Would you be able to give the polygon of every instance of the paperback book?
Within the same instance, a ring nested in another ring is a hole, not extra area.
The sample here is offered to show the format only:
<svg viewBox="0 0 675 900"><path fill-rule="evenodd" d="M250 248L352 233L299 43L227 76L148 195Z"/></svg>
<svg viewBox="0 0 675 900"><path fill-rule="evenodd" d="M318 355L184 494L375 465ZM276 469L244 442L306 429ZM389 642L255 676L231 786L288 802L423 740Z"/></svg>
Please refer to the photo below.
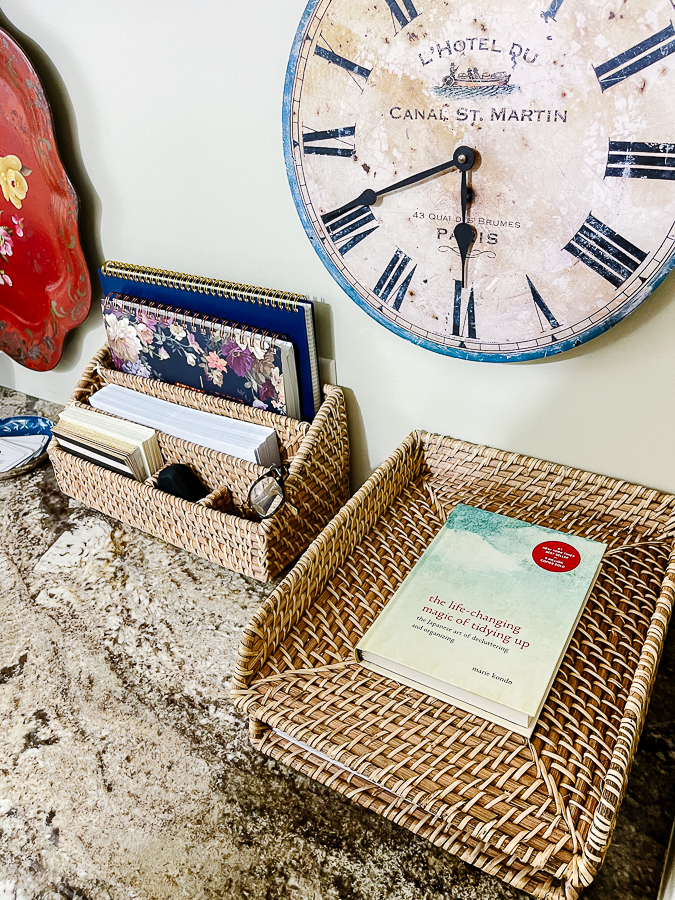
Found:
<svg viewBox="0 0 675 900"><path fill-rule="evenodd" d="M473 507L460 503L354 650L358 662L368 668L444 700L529 738L531 734L599 571L607 545Z"/></svg>

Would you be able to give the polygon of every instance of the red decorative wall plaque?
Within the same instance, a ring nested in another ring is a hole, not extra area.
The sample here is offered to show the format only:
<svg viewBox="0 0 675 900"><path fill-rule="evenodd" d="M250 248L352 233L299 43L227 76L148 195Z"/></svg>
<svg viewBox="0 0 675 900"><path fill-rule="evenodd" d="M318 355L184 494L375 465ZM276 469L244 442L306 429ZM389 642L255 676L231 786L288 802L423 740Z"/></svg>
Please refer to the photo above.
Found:
<svg viewBox="0 0 675 900"><path fill-rule="evenodd" d="M80 244L77 224L78 200L65 172L57 151L49 107L36 73L22 50L8 34L0 30L0 349L26 367L38 370L52 369L61 357L65 335L85 320L91 304L91 286Z"/></svg>

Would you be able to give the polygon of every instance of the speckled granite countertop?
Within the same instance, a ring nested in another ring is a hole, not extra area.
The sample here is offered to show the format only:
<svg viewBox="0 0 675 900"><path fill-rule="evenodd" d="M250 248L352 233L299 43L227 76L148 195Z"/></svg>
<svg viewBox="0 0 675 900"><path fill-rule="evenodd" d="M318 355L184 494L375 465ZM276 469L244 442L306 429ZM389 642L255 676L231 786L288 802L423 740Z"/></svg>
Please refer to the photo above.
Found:
<svg viewBox="0 0 675 900"><path fill-rule="evenodd" d="M251 750L245 720L233 709L227 693L242 627L274 586L263 586L91 512L60 494L49 465L0 485L0 900L188 900L497 900L527 897L404 830ZM675 640L670 635L612 847L600 876L584 896L590 900L655 900L675 806L675 691ZM0 417L28 410L54 416L56 407L0 388Z"/></svg>

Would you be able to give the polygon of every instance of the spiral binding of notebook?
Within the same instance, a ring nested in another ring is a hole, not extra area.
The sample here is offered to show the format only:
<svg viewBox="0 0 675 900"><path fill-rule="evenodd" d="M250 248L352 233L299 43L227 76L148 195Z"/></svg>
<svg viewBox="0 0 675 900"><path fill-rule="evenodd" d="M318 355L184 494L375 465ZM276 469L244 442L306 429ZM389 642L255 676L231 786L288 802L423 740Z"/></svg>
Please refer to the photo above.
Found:
<svg viewBox="0 0 675 900"><path fill-rule="evenodd" d="M300 398L300 418L311 422L321 404L321 394L312 302L306 296L215 279L107 260L98 272L105 295L112 292L130 295L134 298L179 308L191 314L199 314L286 337L294 346Z"/></svg>
<svg viewBox="0 0 675 900"><path fill-rule="evenodd" d="M141 305L148 310L157 314L157 318L164 324L169 325L175 322L186 325L203 334L207 333L220 339L225 340L241 333L242 338L253 343L258 343L271 348L275 347L280 335L261 329L245 329L238 323L223 319L205 317L191 311L179 309L170 305L153 301L146 301ZM106 298L111 306L132 314L140 303L134 297L113 294Z"/></svg>

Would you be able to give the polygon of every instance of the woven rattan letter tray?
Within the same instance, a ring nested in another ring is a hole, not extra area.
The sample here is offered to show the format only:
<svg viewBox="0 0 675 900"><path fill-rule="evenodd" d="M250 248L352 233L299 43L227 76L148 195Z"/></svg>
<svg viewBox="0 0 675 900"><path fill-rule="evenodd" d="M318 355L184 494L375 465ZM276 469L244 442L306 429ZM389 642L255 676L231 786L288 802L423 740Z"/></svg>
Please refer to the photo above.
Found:
<svg viewBox="0 0 675 900"><path fill-rule="evenodd" d="M254 746L433 841L437 845L537 897L571 900L594 878L607 850L643 721L673 602L675 497L586 472L424 433L412 433L334 518L252 620L241 641L235 699L248 713ZM458 501L608 543L599 577L530 741L355 664L351 650L394 592Z"/></svg>
<svg viewBox="0 0 675 900"><path fill-rule="evenodd" d="M295 559L347 500L349 493L349 446L343 393L337 386L324 386L324 400L311 424L177 386L113 370L107 348L97 352L71 396L71 402L86 406L92 393L105 384L114 383L193 408L268 425L277 431L282 460L290 469L285 489L289 500L274 517L260 522L246 517L244 505L250 485L267 470L261 466L161 433L157 434L165 464L181 462L190 464L213 490L205 499L196 504L157 490L153 483L140 483L71 455L52 441L48 450L61 489L67 494L100 511L212 561L262 581L270 580ZM232 506L224 504L224 497L232 501Z"/></svg>

